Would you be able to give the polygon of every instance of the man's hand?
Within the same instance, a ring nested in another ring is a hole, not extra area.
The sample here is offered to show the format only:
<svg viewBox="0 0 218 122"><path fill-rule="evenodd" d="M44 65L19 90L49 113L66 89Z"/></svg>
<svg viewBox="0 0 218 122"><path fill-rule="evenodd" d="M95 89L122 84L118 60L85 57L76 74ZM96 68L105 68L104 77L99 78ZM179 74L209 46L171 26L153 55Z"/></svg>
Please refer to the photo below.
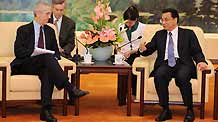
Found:
<svg viewBox="0 0 218 122"><path fill-rule="evenodd" d="M146 43L146 42L142 43L141 43L139 47L139 51L142 52L146 50L148 48L145 47Z"/></svg>
<svg viewBox="0 0 218 122"><path fill-rule="evenodd" d="M207 68L207 64L204 62L200 62L197 64L197 68L201 71L208 69Z"/></svg>
<svg viewBox="0 0 218 122"><path fill-rule="evenodd" d="M123 54L125 58L127 58L131 55L131 51L128 51Z"/></svg>
<svg viewBox="0 0 218 122"><path fill-rule="evenodd" d="M64 49L60 47L59 50L60 53L64 53Z"/></svg>

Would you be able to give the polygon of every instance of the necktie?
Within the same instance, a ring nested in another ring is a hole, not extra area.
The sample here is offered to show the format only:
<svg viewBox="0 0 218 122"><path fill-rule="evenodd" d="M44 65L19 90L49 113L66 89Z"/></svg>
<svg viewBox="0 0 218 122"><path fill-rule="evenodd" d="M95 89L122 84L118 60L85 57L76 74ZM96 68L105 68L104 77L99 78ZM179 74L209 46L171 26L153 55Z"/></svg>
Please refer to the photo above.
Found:
<svg viewBox="0 0 218 122"><path fill-rule="evenodd" d="M170 67L174 67L176 64L176 62L174 54L174 46L173 41L172 34L173 33L169 32L169 37L168 50L168 64Z"/></svg>
<svg viewBox="0 0 218 122"><path fill-rule="evenodd" d="M56 19L53 24L56 26L57 34L59 31L58 30L58 26L57 22L60 20Z"/></svg>
<svg viewBox="0 0 218 122"><path fill-rule="evenodd" d="M42 32L43 27L41 26L40 25L40 30L38 42L38 48L44 48L43 34L43 30Z"/></svg>

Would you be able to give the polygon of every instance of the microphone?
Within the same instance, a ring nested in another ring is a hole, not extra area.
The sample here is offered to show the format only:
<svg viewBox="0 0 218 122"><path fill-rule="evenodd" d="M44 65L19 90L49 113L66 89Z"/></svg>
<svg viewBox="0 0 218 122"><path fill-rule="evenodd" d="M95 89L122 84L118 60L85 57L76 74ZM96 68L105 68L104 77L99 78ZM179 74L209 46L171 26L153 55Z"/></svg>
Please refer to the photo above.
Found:
<svg viewBox="0 0 218 122"><path fill-rule="evenodd" d="M73 57L73 62L74 60L77 64L81 59L81 57L79 53L78 52L78 41L84 48L85 46L86 52L87 53L88 53L88 49L86 47L79 39L75 38L76 40L76 52Z"/></svg>
<svg viewBox="0 0 218 122"><path fill-rule="evenodd" d="M135 39L126 43L116 49L119 49L129 44L138 40L142 38L142 36L140 36Z"/></svg>
<svg viewBox="0 0 218 122"><path fill-rule="evenodd" d="M137 41L137 40L142 38L142 36L139 36L139 37L133 40L128 42L129 43L126 43L119 47L115 46L114 49L114 55L111 56L111 61L114 62L115 56L116 53L117 55L117 50L118 50L123 47L130 43L135 42L133 41Z"/></svg>

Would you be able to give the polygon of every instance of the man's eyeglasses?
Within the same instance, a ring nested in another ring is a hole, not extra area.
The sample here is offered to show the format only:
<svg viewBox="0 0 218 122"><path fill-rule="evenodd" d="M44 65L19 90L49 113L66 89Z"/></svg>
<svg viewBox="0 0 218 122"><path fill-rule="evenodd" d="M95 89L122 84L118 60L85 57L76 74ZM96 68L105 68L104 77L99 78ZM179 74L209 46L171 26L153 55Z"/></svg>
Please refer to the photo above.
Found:
<svg viewBox="0 0 218 122"><path fill-rule="evenodd" d="M160 19L160 23L163 24L164 22L167 23L172 20L174 19L172 18L167 18L165 19Z"/></svg>

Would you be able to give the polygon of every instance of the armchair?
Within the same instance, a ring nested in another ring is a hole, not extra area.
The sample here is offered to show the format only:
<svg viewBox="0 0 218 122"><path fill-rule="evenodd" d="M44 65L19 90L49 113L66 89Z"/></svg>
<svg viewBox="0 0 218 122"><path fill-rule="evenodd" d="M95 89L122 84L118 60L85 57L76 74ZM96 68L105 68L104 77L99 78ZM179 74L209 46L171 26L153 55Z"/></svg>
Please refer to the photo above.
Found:
<svg viewBox="0 0 218 122"><path fill-rule="evenodd" d="M3 83L0 83L0 88L2 88L2 92L0 95L1 99L0 97L2 112L2 117L5 118L6 116L6 108L8 103L12 102L16 102L20 101L25 102L36 102L36 100L40 100L41 99L40 94L40 82L37 76L31 75L15 75L11 76L11 70L10 65L11 61L15 58L14 55L14 43L16 36L16 31L19 26L26 24L26 22L0 22L0 38L1 36L0 45L0 81ZM59 60L59 62L64 71L70 75L76 72L76 64L62 57L61 56L61 60ZM55 88L53 95L53 99L59 99L64 100L61 102L63 106L63 115L67 115L67 94L65 90L61 91L62 92L59 91ZM55 30L55 26L51 24L47 24L50 26ZM56 33L56 37L58 40L58 38ZM54 31L57 33L56 30Z"/></svg>
<svg viewBox="0 0 218 122"><path fill-rule="evenodd" d="M143 116L143 108L144 104L155 104L159 102L158 99L154 84L154 79L153 77L149 77L149 75L153 69L155 59L157 54L155 53L147 57L143 57L143 56L136 58L133 64L133 74L137 75L137 83L136 102L140 102L140 116ZM208 60L207 59L208 65L208 70L201 72L202 71L197 71L197 79L191 79L192 86L193 92L193 98L194 106L196 106L200 107L200 118L203 119L204 117L205 102L209 101L208 100L208 90L209 85L208 78L212 76L214 73L214 69L212 63ZM179 90L176 86L173 78L169 85L169 100L170 104L183 104L182 98ZM146 29L144 35L144 37L147 42L151 40L156 31L162 29L162 26L157 24L148 24L150 25L146 25ZM185 28L192 29L195 33L196 34L203 51L204 52L205 45L205 41L204 34L201 28L197 27L189 26L185 26L182 28Z"/></svg>

